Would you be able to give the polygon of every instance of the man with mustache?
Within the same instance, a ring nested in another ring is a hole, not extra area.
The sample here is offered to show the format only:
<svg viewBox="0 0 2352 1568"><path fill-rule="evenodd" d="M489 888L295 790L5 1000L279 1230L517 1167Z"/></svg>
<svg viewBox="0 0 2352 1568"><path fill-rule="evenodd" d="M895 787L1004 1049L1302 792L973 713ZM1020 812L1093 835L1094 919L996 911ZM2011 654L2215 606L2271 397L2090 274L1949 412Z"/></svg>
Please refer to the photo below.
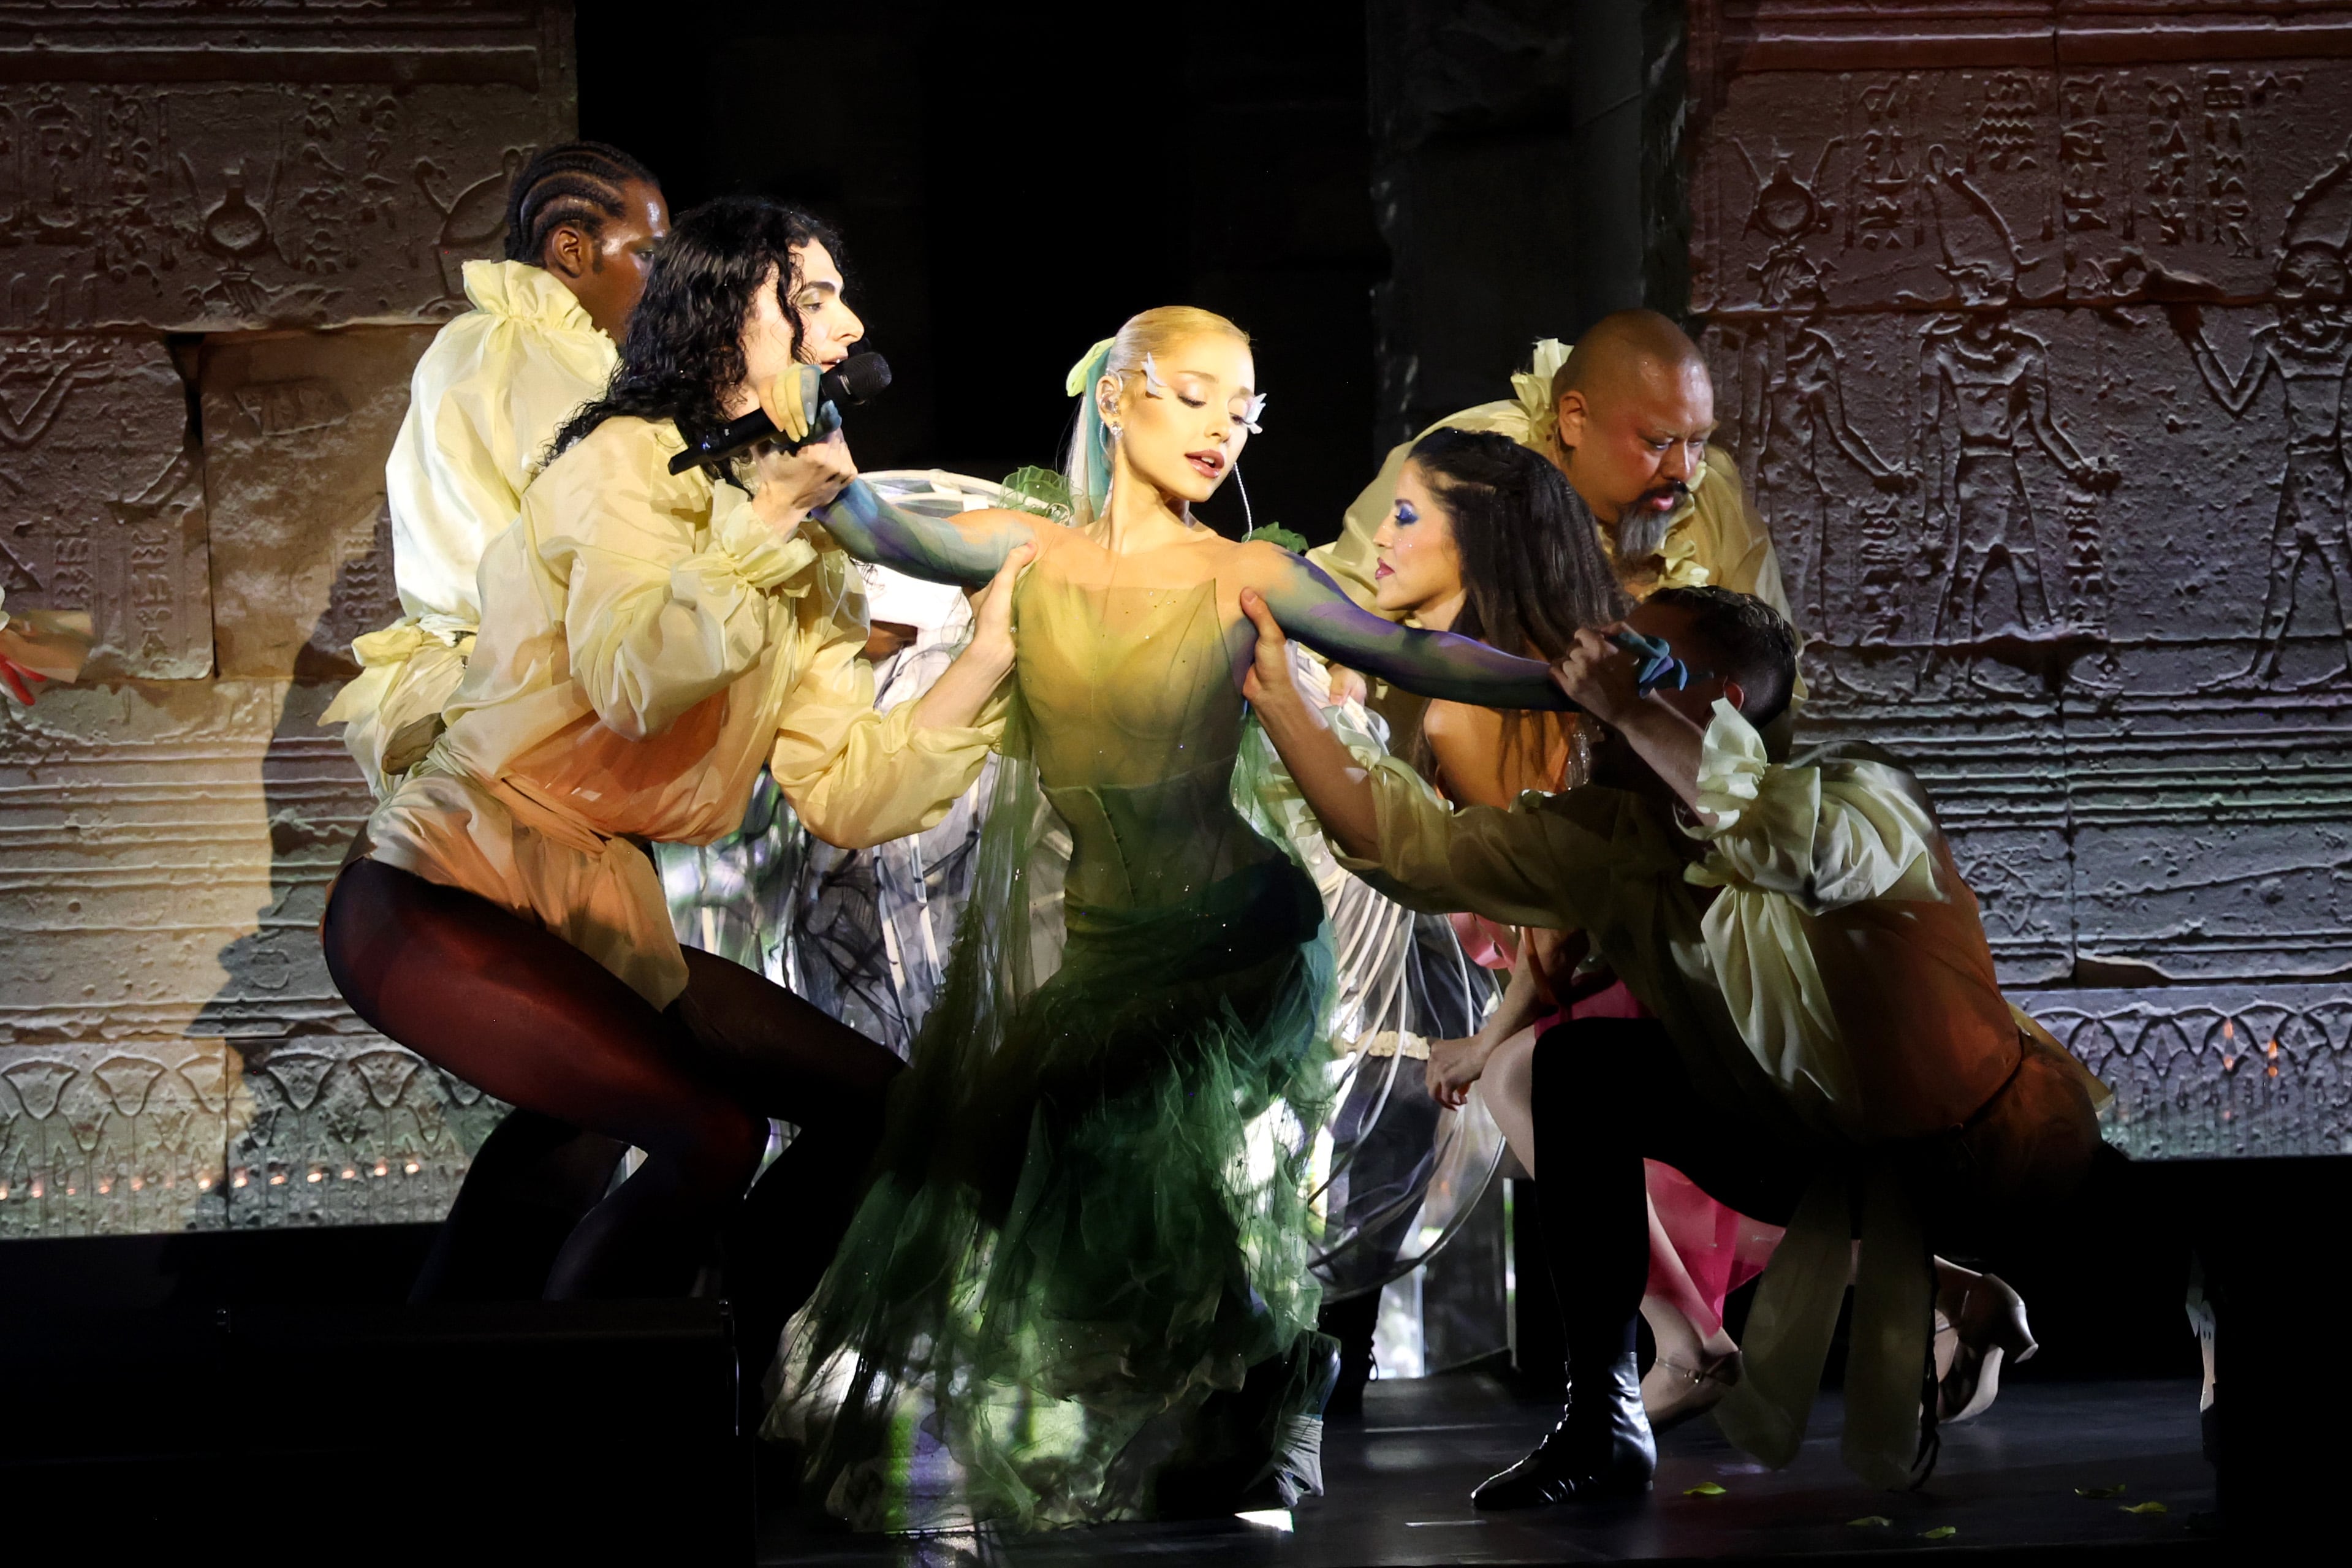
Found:
<svg viewBox="0 0 2352 1568"><path fill-rule="evenodd" d="M1498 433L1549 457L1592 511L1620 580L1638 598L1663 587L1711 584L1754 595L1785 613L1787 602L1770 539L1748 503L1740 476L1728 457L1706 444L1716 424L1712 382L1696 344L1666 317L1644 308L1604 316L1567 351L1553 339L1537 344L1532 370L1512 377L1516 397L1465 410L1433 425ZM1393 508L1397 478L1413 443L1392 449L1379 474L1348 509L1341 538L1309 554L1360 603L1371 608L1377 564L1371 538Z"/></svg>

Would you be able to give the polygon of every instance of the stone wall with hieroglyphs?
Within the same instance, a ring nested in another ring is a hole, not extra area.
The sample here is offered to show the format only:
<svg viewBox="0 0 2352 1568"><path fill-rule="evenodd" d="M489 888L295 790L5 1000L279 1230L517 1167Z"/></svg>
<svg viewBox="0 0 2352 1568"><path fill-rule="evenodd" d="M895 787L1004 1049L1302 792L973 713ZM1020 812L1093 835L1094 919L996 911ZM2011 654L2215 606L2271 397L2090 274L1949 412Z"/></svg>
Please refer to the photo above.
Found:
<svg viewBox="0 0 2352 1568"><path fill-rule="evenodd" d="M1716 374L1724 442L1742 457L1806 632L1813 737L1869 737L1914 761L1935 789L2013 994L2119 1091L2111 1136L2137 1154L2352 1153L2352 499L2345 425L2352 356L2352 7L2139 0L1864 7L1822 0L1720 0L1692 5L1693 309Z"/></svg>
<svg viewBox="0 0 2352 1568"><path fill-rule="evenodd" d="M569 7L534 1L394 0L386 5L0 1L0 569L9 604L89 610L100 642L88 678L0 716L0 1238L438 1218L497 1107L357 1023L325 975L314 934L325 888L368 799L336 736L315 722L349 665L349 640L394 615L382 473L417 354L459 303L462 261L497 252L508 178L533 149L571 134L574 116Z"/></svg>

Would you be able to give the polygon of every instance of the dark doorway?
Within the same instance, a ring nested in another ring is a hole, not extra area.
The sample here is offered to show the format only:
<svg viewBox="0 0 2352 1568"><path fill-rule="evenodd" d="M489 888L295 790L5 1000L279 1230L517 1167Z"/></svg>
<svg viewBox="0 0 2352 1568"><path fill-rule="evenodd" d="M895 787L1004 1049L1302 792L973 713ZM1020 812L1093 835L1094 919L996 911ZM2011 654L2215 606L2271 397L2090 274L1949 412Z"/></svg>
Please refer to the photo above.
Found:
<svg viewBox="0 0 2352 1568"><path fill-rule="evenodd" d="M1056 463L1071 412L1063 375L1084 350L1138 308L1193 303L1227 314L1253 333L1270 417L1242 466L1257 517L1325 539L1375 465L1371 291L1388 265L1372 214L1363 5L1323 0L1183 19L1156 11L1150 28L1101 4L976 6L887 0L834 9L720 2L665 8L584 0L578 9L581 133L625 146L658 171L677 210L721 193L751 191L801 203L842 225L850 251L853 299L898 379L850 433L861 465L942 466L992 478L1022 465ZM1241 498L1229 486L1205 514L1228 532L1241 526Z"/></svg>

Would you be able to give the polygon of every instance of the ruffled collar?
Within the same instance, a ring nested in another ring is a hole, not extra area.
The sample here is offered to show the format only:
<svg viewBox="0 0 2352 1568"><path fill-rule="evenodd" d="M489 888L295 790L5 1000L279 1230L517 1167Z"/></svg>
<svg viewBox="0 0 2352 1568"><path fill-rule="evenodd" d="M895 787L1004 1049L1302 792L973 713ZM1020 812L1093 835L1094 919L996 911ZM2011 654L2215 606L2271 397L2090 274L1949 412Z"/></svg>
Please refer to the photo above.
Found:
<svg viewBox="0 0 2352 1568"><path fill-rule="evenodd" d="M1551 389L1558 371L1567 361L1573 350L1556 339L1545 338L1535 343L1529 370L1514 373L1510 379L1516 402L1528 422L1530 445L1541 449L1557 449L1557 410Z"/></svg>
<svg viewBox="0 0 2352 1568"><path fill-rule="evenodd" d="M463 265L463 285L467 298L477 308L512 319L531 321L567 331L601 334L574 295L547 270L522 262L470 260Z"/></svg>
<svg viewBox="0 0 2352 1568"><path fill-rule="evenodd" d="M1513 401L1528 431L1524 444L1560 463L1566 455L1559 444L1556 403L1552 394L1555 379L1574 350L1553 337L1534 343L1529 369L1512 374ZM1656 562L1654 587L1696 586L1707 582L1710 573L1696 559L1697 545L1686 526L1696 507L1696 491L1705 479L1704 468L1693 479L1692 493L1671 517L1662 547L1648 559ZM1601 530L1605 549L1615 563L1615 543L1606 527ZM1617 563L1626 567L1641 567L1646 563Z"/></svg>

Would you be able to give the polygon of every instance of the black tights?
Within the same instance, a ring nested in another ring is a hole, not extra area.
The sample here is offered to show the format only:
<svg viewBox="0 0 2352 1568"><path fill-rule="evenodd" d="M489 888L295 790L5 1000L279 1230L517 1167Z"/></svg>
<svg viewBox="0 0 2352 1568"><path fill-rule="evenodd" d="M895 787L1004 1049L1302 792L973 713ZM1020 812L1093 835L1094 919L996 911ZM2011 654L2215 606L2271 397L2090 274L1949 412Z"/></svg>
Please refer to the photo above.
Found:
<svg viewBox="0 0 2352 1568"><path fill-rule="evenodd" d="M1564 1022L1540 1038L1532 1061L1532 1127L1544 1196L1539 1221L1571 1368L1598 1368L1634 1348L1639 1306L1647 1281L1650 1241L1643 1159L1652 1157L1676 1167L1715 1199L1767 1223L1785 1223L1813 1175L1811 1165L1740 1120L1717 1113L1698 1098L1683 1071L1664 1025L1653 1019L1593 1019Z"/></svg>
<svg viewBox="0 0 2352 1568"><path fill-rule="evenodd" d="M543 1284L550 1298L675 1295L686 1291L728 1221L732 1287L756 1366L790 1309L813 1288L851 1218L882 1129L884 1093L901 1066L896 1056L757 974L713 956L688 950L688 990L660 1011L572 945L475 895L365 858L347 865L331 895L321 931L331 973L353 1009L374 1029L530 1116L492 1161L541 1173L552 1212L594 1193L598 1160L624 1143L647 1151L640 1170L572 1225ZM762 1155L770 1116L794 1123L802 1131L739 1210L734 1205ZM572 1145L573 1127L609 1143Z"/></svg>

